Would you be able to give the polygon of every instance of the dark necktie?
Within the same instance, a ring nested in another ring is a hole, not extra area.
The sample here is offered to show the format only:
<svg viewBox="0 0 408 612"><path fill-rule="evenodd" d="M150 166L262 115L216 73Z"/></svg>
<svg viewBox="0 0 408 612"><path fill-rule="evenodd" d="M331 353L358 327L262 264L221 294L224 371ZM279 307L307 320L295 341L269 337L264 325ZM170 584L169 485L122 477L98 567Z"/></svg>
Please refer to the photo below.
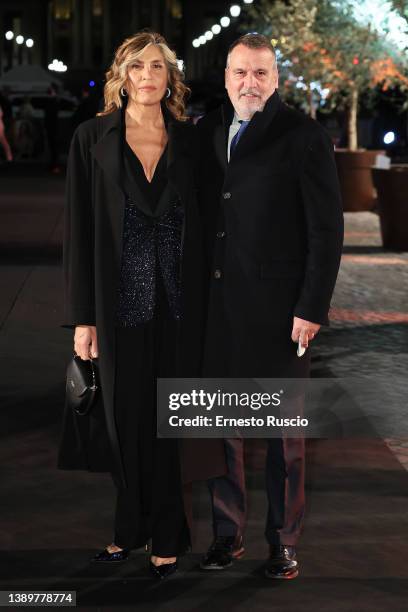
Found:
<svg viewBox="0 0 408 612"><path fill-rule="evenodd" d="M249 120L243 121L245 120L239 120L240 125L241 124L239 129L237 133L236 133L231 141L230 148L230 157L231 157L241 137L244 132L250 121Z"/></svg>

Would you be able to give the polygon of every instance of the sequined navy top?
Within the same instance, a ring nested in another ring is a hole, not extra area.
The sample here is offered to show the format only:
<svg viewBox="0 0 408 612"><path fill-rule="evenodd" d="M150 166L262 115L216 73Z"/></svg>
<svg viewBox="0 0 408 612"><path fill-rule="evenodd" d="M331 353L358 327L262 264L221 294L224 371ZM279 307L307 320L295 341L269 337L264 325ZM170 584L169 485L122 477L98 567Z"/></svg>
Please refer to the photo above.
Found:
<svg viewBox="0 0 408 612"><path fill-rule="evenodd" d="M171 187L167 179L167 146L160 159L151 182L147 180L141 163L124 138L123 155L123 181L127 198L124 217L123 248L117 312L117 322L119 326L132 327L151 320L154 316L158 283L160 274L165 290L170 310L175 319L180 319L180 272L183 210L178 197Z"/></svg>

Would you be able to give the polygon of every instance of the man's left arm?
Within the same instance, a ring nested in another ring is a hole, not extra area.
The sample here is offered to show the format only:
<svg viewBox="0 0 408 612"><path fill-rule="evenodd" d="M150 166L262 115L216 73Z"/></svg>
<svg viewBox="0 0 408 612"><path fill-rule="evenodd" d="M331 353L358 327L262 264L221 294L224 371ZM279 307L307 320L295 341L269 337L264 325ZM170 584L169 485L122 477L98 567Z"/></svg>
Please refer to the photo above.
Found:
<svg viewBox="0 0 408 612"><path fill-rule="evenodd" d="M308 250L304 281L299 298L294 310L294 322L292 338L295 342L302 335L302 344L307 346L307 331L310 330L309 339L313 337L321 325L329 325L328 314L340 263L344 232L343 211L332 142L324 130L317 124L306 148L300 173L300 184L306 221Z"/></svg>

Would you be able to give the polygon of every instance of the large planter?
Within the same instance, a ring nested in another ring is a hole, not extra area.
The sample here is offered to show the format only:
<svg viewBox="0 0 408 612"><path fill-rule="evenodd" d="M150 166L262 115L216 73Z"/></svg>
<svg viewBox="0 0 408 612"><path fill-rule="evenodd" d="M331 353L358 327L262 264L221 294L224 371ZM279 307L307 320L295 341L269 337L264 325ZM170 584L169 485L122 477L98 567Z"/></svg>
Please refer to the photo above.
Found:
<svg viewBox="0 0 408 612"><path fill-rule="evenodd" d="M371 168L375 163L377 154L384 154L384 151L378 150L362 150L352 151L345 149L335 149L335 156L340 185L344 211L348 212L371 211L376 203L374 187L371 172Z"/></svg>
<svg viewBox="0 0 408 612"><path fill-rule="evenodd" d="M388 169L372 168L372 175L374 184L377 191L378 205L383 246L388 249L400 251L408 251L408 165L395 165Z"/></svg>

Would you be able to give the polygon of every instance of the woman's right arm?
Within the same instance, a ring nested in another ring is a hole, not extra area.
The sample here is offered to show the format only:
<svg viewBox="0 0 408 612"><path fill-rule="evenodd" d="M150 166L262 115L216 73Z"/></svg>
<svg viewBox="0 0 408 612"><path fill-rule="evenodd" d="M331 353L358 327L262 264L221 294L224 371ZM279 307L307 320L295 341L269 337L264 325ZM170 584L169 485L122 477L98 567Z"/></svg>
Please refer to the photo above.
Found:
<svg viewBox="0 0 408 612"><path fill-rule="evenodd" d="M89 359L89 353L97 353L94 284L94 225L92 199L92 181L90 151L90 139L85 130L80 125L74 134L71 144L68 162L66 188L66 201L64 221L64 239L63 258L64 280L64 326L71 328L75 327L74 345L76 353L84 359Z"/></svg>

